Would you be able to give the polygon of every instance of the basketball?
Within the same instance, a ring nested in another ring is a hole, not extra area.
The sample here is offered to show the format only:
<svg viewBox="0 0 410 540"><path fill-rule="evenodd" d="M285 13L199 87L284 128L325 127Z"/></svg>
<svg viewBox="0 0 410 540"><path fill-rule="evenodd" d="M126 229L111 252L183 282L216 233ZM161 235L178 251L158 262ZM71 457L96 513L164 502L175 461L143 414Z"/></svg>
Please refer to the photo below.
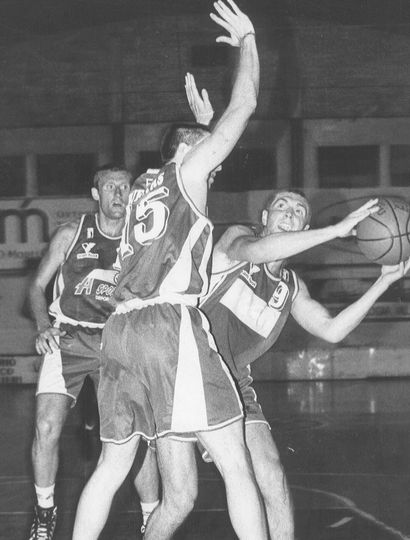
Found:
<svg viewBox="0 0 410 540"><path fill-rule="evenodd" d="M378 204L380 208L377 213L372 214L360 222L357 226L357 243L359 248L366 258L376 263L384 265L395 265L402 261L407 260L410 256L410 204L401 198L390 197L388 198L379 198Z"/></svg>

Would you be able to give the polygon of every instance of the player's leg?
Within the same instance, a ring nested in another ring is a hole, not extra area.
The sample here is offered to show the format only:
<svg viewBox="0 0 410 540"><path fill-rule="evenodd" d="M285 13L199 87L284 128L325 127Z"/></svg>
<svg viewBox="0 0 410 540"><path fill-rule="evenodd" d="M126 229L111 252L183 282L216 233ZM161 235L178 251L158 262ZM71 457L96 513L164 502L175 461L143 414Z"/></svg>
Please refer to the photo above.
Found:
<svg viewBox="0 0 410 540"><path fill-rule="evenodd" d="M57 518L57 509L54 503L54 488L58 466L60 435L73 400L69 396L62 394L39 394L36 399L35 434L32 446L32 459L35 489L37 500L30 532L30 539L44 538L46 540L52 540Z"/></svg>
<svg viewBox="0 0 410 540"><path fill-rule="evenodd" d="M100 417L100 436L103 443L103 449L96 469L84 489L79 502L74 527L73 540L96 540L106 521L114 495L127 475L134 461L141 435L150 438L155 438L155 424L147 397L147 387L144 380L144 373L140 369L144 355L139 343L141 326L134 321L135 312L123 316L114 315L109 318L104 328L102 336L101 375L98 387L98 401Z"/></svg>
<svg viewBox="0 0 410 540"><path fill-rule="evenodd" d="M247 539L260 540L268 538L266 518L262 498L257 486L250 456L245 444L243 433L243 421L237 421L227 426L213 431L197 433L198 439L207 450L221 474L225 483L229 513L234 530L240 539Z"/></svg>
<svg viewBox="0 0 410 540"><path fill-rule="evenodd" d="M39 394L36 399L35 434L32 447L32 457L35 485L43 489L53 485L55 482L58 466L59 444L60 435L72 403L72 399L68 396L63 394ZM45 501L39 501L40 506L47 507L53 506Z"/></svg>
<svg viewBox="0 0 410 540"><path fill-rule="evenodd" d="M268 520L269 529L271 537L280 540L290 540L294 538L294 525L291 498L276 446L271 435L269 425L265 417L252 384L253 380L251 376L250 365L234 373L237 377L246 415L245 434L246 443L251 455L253 467L259 488L262 494Z"/></svg>
<svg viewBox="0 0 410 540"><path fill-rule="evenodd" d="M101 455L96 468L82 492L77 509L72 540L97 540L106 522L114 496L126 477L133 463L138 446L140 437L136 436L123 444L103 443Z"/></svg>
<svg viewBox="0 0 410 540"><path fill-rule="evenodd" d="M294 540L294 525L292 503L289 490L284 472L282 467L277 449L272 437L269 427L266 423L247 423L245 437L251 456L253 467L258 485L262 494L267 514L270 536L275 539L280 540Z"/></svg>
<svg viewBox="0 0 410 540"><path fill-rule="evenodd" d="M169 540L193 508L197 493L197 468L194 447L193 443L174 440L167 437L163 437L157 440L157 455L162 487L162 495L160 503L151 515L147 523L144 540Z"/></svg>
<svg viewBox="0 0 410 540"><path fill-rule="evenodd" d="M59 338L60 348L44 356L38 382L36 404L35 435L32 447L32 457L36 490L39 504L36 508L29 539L43 538L48 540L52 539L57 518L53 495L54 485L58 468L59 446L60 435L69 411L79 393L83 380L82 371L83 367L81 342L78 338L77 331L72 329L69 325L65 325L64 330L66 334Z"/></svg>
<svg viewBox="0 0 410 540"><path fill-rule="evenodd" d="M146 444L141 444L138 451L135 465L136 471L134 478L134 485L139 497L142 513L143 520L142 525L144 530L148 519L154 509L158 506L160 497L160 480L156 452L156 448L153 443Z"/></svg>

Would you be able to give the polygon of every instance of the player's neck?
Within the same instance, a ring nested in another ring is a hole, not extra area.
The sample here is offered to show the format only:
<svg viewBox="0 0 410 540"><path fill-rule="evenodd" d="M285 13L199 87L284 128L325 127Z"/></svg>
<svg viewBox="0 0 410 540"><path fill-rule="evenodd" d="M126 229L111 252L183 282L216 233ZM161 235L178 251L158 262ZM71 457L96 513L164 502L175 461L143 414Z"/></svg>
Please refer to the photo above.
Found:
<svg viewBox="0 0 410 540"><path fill-rule="evenodd" d="M125 222L125 218L115 219L110 219L100 212L97 215L98 223L99 227L104 234L111 237L118 237L120 236Z"/></svg>

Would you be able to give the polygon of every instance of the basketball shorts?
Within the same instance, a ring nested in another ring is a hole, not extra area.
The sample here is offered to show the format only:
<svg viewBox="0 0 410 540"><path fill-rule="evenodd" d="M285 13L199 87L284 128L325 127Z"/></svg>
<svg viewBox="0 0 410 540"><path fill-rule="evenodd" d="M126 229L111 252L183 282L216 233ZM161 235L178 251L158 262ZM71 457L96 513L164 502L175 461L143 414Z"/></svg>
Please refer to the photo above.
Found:
<svg viewBox="0 0 410 540"><path fill-rule="evenodd" d="M101 336L101 329L83 327L66 324L61 324L59 328L67 333L58 337L60 348L50 354L44 354L39 375L36 394L51 393L65 394L73 399L73 407L83 385L85 377L89 375L97 387L99 379Z"/></svg>
<svg viewBox="0 0 410 540"><path fill-rule="evenodd" d="M220 428L242 418L242 409L239 396L228 370L217 351L206 318L197 308L179 304L162 303L148 306L122 314L112 314L103 329L101 378L98 393L101 441L123 443L138 434L149 440L162 436L189 433Z"/></svg>
<svg viewBox="0 0 410 540"><path fill-rule="evenodd" d="M251 375L251 370L249 365L234 374L237 375L238 386L243 405L245 417L245 424L254 423L265 423L270 427L263 413L261 406L258 401L256 392L253 387L253 379Z"/></svg>

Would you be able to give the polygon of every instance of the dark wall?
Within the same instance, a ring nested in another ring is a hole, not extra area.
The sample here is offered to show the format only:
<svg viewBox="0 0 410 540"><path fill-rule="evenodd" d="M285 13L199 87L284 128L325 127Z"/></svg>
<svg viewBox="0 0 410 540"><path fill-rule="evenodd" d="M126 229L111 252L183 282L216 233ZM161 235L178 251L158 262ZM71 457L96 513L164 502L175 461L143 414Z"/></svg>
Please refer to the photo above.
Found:
<svg viewBox="0 0 410 540"><path fill-rule="evenodd" d="M15 40L2 40L0 50L1 85L0 90L0 127L75 125L146 122L165 122L189 117L185 103L183 76L188 69L195 74L200 85L208 87L217 111L222 109L229 94L232 66L232 55L205 49L199 52L200 62L210 62L209 66L194 66L192 62L192 47L211 47L219 30L208 16L206 2L197 13L161 14L161 10L136 13L127 21L104 22L96 26L62 29L42 35L27 35ZM405 26L354 24L310 19L275 8L275 2L267 2L254 13L262 70L261 93L256 117L262 118L336 118L410 116L410 34Z"/></svg>

